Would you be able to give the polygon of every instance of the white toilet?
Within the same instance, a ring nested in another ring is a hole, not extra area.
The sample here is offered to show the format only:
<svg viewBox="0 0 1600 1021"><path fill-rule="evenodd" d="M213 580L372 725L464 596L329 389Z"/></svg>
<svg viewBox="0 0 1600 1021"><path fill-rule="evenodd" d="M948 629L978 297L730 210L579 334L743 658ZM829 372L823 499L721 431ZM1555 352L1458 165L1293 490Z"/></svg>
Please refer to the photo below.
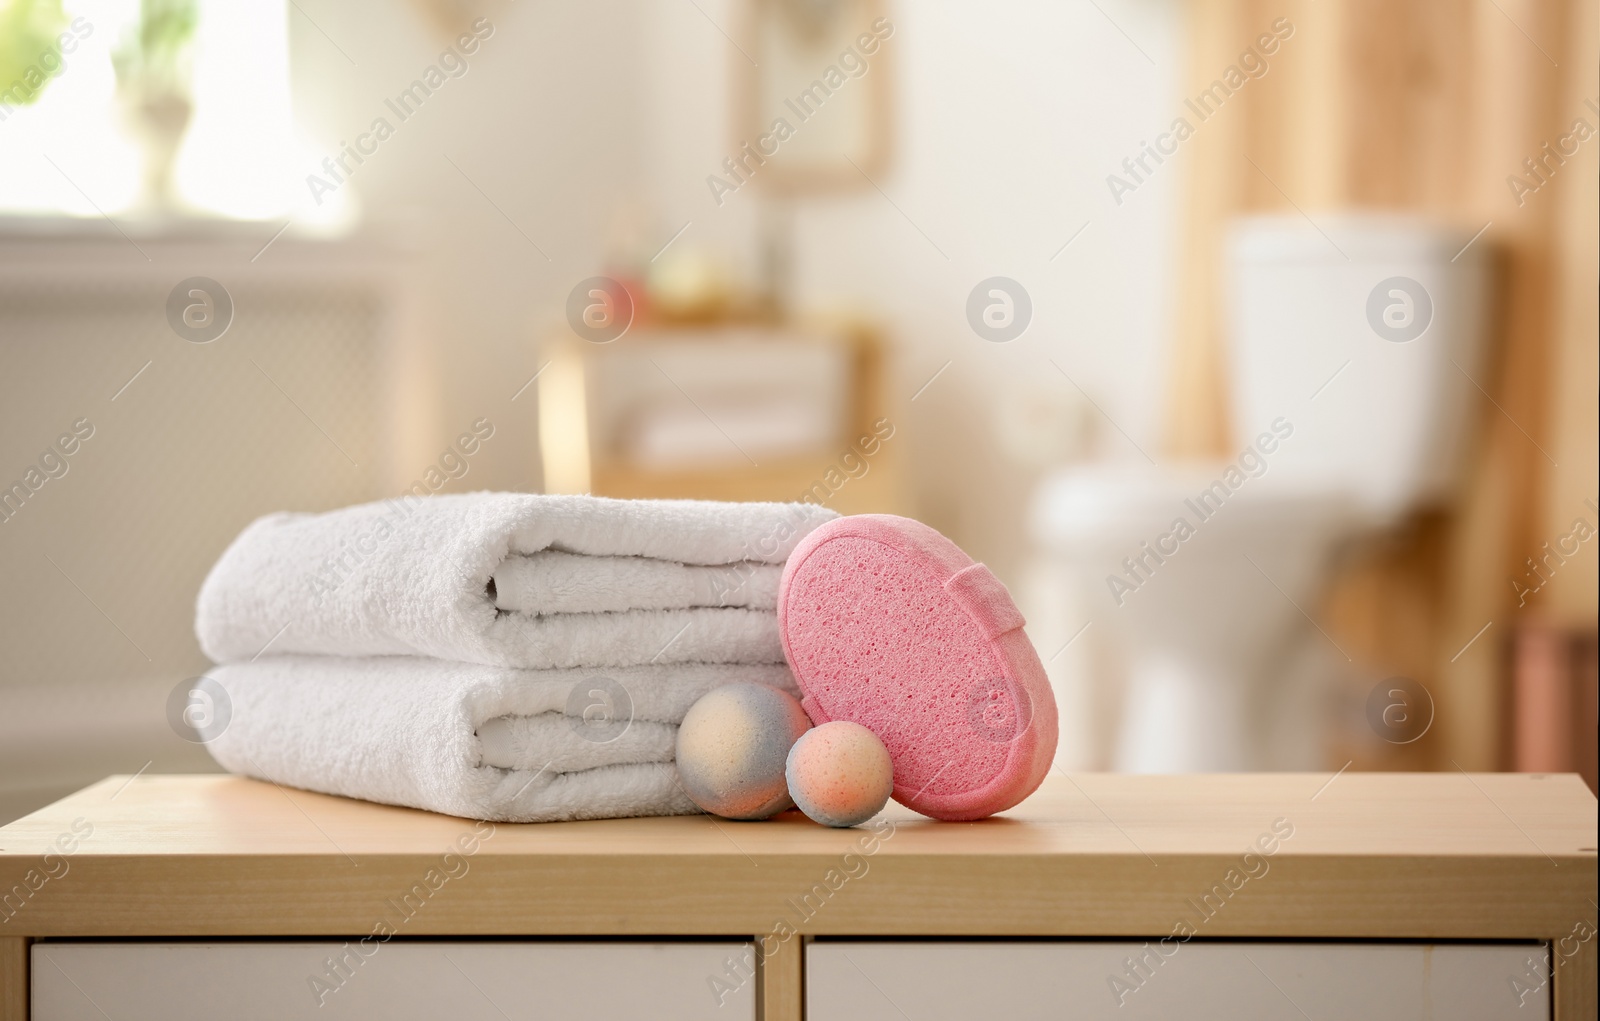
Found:
<svg viewBox="0 0 1600 1021"><path fill-rule="evenodd" d="M1314 620L1322 578L1336 545L1359 533L1390 527L1410 510L1444 499L1460 473L1486 333L1489 278L1483 244L1468 246L1472 235L1394 216L1319 216L1315 226L1297 216L1250 218L1236 223L1226 245L1227 335L1234 456L1220 463L1083 465L1061 472L1042 485L1033 508L1034 535L1071 586L1079 613L1127 666L1113 768L1133 772L1198 772L1319 767L1318 676L1347 657Z"/></svg>

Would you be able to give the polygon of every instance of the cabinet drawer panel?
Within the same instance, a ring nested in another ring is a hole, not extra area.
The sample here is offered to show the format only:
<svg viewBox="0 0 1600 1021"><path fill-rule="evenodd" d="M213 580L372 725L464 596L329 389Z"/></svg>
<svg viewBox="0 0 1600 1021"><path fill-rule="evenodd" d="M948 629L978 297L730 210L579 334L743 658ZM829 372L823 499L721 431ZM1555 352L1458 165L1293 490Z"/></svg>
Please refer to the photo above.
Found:
<svg viewBox="0 0 1600 1021"><path fill-rule="evenodd" d="M647 1017L688 1021L755 1021L754 978L734 987L727 976L749 974L743 962L755 960L749 943L493 942L400 941L381 943L308 942L110 943L44 942L31 947L32 1021L139 1021L211 1021L215 1019L433 1019L503 1021L507 1016L582 1021ZM720 1008L710 978L726 991Z"/></svg>
<svg viewBox="0 0 1600 1021"><path fill-rule="evenodd" d="M1307 1016L1324 1021L1421 1021L1447 1017L1456 1021L1533 1021L1551 1016L1543 946L1532 944L1273 943L1176 943L1076 942L826 942L806 948L807 1021L874 1021L907 1015L920 1021L961 1021L977 1017L1061 1021L1124 1021L1179 1017L1196 1021L1268 1021Z"/></svg>

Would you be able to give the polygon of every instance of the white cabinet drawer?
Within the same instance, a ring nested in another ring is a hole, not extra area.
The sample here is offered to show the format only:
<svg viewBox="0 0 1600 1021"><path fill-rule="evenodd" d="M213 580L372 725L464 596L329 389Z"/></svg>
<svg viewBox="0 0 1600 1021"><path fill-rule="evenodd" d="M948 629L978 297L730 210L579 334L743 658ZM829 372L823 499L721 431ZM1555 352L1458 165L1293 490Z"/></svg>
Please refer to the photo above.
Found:
<svg viewBox="0 0 1600 1021"><path fill-rule="evenodd" d="M754 979L727 994L720 1008L708 977L727 979L731 957L744 974L743 961L754 961L749 943L504 942L402 942L374 943L306 942L162 943L36 943L32 948L32 1021L190 1021L371 1018L505 1021L505 1017L582 1021L635 1018L755 1021Z"/></svg>
<svg viewBox="0 0 1600 1021"><path fill-rule="evenodd" d="M807 1021L875 1021L906 1016L921 1021L964 1021L975 1018L1065 1021L1130 1021L1181 1017L1191 1021L1267 1021L1306 1017L1322 1021L1501 1021L1534 1021L1550 1017L1549 984L1537 978L1548 972L1541 946L1530 944L1293 943L1170 943L1084 942L827 942L806 948Z"/></svg>

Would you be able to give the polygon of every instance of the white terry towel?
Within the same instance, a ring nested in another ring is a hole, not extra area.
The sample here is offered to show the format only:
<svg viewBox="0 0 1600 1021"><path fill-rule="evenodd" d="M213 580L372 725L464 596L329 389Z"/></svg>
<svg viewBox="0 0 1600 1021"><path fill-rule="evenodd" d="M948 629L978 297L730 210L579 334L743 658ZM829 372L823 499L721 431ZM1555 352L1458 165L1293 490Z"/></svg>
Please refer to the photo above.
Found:
<svg viewBox="0 0 1600 1021"><path fill-rule="evenodd" d="M695 664L591 670L530 671L403 657L360 659L284 655L217 667L207 674L226 692L229 711L216 717L218 733L207 735L207 747L222 767L292 787L478 819L523 822L698 813L681 788L673 761L677 725L694 701L712 688L738 680L759 681L798 694L791 675L782 665Z"/></svg>
<svg viewBox="0 0 1600 1021"><path fill-rule="evenodd" d="M202 648L214 662L250 660L265 652L365 656L414 655L492 665L542 669L675 662L782 663L775 617L766 607L771 565L781 565L802 536L837 514L812 504L632 501L583 496L479 493L401 498L319 514L273 514L253 522L226 550L200 589L195 627ZM570 562L517 560L548 551L606 560L588 583L540 589L538 575L575 580ZM672 608L632 587L673 568L688 601ZM510 605L498 606L502 568ZM726 577L710 575L692 568L718 568Z"/></svg>

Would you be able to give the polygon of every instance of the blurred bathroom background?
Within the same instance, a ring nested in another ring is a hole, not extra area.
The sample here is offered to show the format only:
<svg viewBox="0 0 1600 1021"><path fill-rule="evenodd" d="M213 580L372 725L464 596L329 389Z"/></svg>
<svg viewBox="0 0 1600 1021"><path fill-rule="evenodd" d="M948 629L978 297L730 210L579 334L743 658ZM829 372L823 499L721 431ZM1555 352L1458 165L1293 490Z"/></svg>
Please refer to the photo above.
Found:
<svg viewBox="0 0 1600 1021"><path fill-rule="evenodd" d="M1062 708L1062 770L1578 770L1596 784L1598 11L1582 0L1281 0L404 0L0 0L0 822L106 774L215 769L169 722L206 666L191 631L196 588L229 539L258 514L325 509L404 493L486 489L821 502L844 513L891 512L927 520L992 567L1018 597Z"/></svg>

